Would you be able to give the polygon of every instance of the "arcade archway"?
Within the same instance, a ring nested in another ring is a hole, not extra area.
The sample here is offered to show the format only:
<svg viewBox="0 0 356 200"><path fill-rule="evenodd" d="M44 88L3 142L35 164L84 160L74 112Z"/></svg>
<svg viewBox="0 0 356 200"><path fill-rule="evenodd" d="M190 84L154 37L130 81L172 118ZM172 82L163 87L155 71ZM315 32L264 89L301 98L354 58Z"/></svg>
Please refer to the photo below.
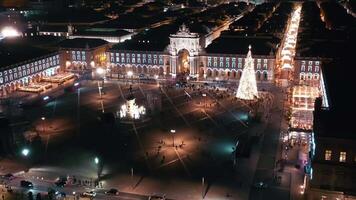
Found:
<svg viewBox="0 0 356 200"><path fill-rule="evenodd" d="M182 75L189 75L190 71L189 60L189 51L185 49L183 49L178 52L178 63L177 69L178 67L178 73Z"/></svg>

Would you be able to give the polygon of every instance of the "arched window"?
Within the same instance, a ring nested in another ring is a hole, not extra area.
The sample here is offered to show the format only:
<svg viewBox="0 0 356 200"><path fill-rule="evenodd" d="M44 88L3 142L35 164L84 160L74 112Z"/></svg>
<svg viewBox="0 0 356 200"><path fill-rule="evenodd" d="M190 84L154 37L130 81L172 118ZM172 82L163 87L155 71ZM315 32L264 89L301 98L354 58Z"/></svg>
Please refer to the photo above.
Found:
<svg viewBox="0 0 356 200"><path fill-rule="evenodd" d="M319 78L319 74L314 74L314 80L318 80Z"/></svg>
<svg viewBox="0 0 356 200"><path fill-rule="evenodd" d="M300 80L305 80L305 74L304 73L300 73Z"/></svg>
<svg viewBox="0 0 356 200"><path fill-rule="evenodd" d="M264 72L263 75L265 81L269 80L268 79L268 77L267 72Z"/></svg>
<svg viewBox="0 0 356 200"><path fill-rule="evenodd" d="M256 73L256 79L259 80L261 79L261 74L258 70Z"/></svg>

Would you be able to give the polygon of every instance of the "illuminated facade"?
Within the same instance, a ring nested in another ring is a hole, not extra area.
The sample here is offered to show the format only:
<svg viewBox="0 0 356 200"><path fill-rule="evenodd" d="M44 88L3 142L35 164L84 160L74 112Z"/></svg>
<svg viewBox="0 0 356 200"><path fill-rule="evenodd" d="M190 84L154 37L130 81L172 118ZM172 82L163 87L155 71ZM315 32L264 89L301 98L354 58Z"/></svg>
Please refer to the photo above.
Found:
<svg viewBox="0 0 356 200"><path fill-rule="evenodd" d="M60 52L62 61L61 66L68 71L76 72L87 71L98 66L105 66L107 58L106 57L106 52L109 46L107 42L103 40L97 39L88 39L79 38L73 39L66 40L60 44Z"/></svg>
<svg viewBox="0 0 356 200"><path fill-rule="evenodd" d="M196 78L200 80L223 80L238 81L241 77L246 60L246 54L229 54L207 53L203 47L205 46L204 41L196 33L192 33L183 25L176 34L170 35L170 43L164 51L148 51L117 49L112 49L107 53L108 61L108 65L111 77L124 77L127 71L132 71L135 77L142 74L152 77L156 75L163 77L175 77L178 75L184 75ZM274 78L274 73L275 57L271 55L255 55L253 59L256 78L257 81L271 82Z"/></svg>
<svg viewBox="0 0 356 200"><path fill-rule="evenodd" d="M35 58L25 61L21 63L12 64L12 65L0 68L0 95L4 96L9 93L15 91L19 87L24 85L28 85L29 83L39 81L42 77L51 76L57 73L60 68L60 57L59 53L52 53L47 55Z"/></svg>

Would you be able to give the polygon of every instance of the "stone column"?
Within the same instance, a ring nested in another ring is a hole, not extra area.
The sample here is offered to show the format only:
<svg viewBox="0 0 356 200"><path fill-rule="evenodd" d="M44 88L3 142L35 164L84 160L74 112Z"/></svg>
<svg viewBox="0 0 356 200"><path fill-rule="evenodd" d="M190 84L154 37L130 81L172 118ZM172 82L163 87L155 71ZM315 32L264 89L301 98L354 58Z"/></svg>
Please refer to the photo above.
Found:
<svg viewBox="0 0 356 200"><path fill-rule="evenodd" d="M173 55L171 56L170 57L170 74L174 77L176 76L177 72L177 56Z"/></svg>
<svg viewBox="0 0 356 200"><path fill-rule="evenodd" d="M189 56L189 61L190 71L190 75L196 75L198 70L197 69L197 61L198 57L196 56Z"/></svg>

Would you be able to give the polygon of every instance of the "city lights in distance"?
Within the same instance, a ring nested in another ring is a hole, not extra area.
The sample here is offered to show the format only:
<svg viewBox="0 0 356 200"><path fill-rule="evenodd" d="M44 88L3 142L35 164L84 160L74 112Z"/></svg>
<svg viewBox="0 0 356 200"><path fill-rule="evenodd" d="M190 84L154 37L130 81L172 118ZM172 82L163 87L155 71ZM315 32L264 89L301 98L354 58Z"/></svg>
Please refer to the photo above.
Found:
<svg viewBox="0 0 356 200"><path fill-rule="evenodd" d="M15 37L21 36L20 35L20 34L15 28L7 26L8 27L4 27L1 31L0 38Z"/></svg>

